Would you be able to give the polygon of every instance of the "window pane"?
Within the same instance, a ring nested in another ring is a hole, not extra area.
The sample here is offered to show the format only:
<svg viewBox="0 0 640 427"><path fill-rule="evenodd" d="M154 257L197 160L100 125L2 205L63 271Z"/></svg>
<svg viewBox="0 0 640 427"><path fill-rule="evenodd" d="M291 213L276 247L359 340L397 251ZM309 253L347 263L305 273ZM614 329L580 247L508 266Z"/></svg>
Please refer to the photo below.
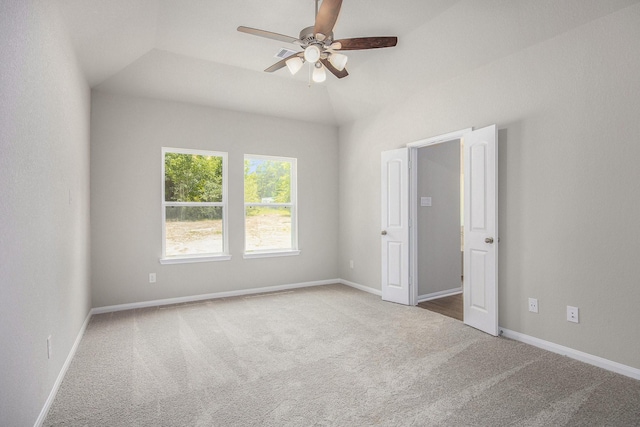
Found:
<svg viewBox="0 0 640 427"><path fill-rule="evenodd" d="M246 252L275 249L292 249L291 208L285 207L246 207L245 242L245 248Z"/></svg>
<svg viewBox="0 0 640 427"><path fill-rule="evenodd" d="M165 157L165 201L172 202L222 202L222 178L223 174L222 165L223 157L191 154L176 153L166 152Z"/></svg>
<svg viewBox="0 0 640 427"><path fill-rule="evenodd" d="M291 162L287 161L256 159L245 159L245 203L291 203Z"/></svg>
<svg viewBox="0 0 640 427"><path fill-rule="evenodd" d="M165 239L165 257L223 253L222 207L203 207L181 206L179 207L166 207Z"/></svg>

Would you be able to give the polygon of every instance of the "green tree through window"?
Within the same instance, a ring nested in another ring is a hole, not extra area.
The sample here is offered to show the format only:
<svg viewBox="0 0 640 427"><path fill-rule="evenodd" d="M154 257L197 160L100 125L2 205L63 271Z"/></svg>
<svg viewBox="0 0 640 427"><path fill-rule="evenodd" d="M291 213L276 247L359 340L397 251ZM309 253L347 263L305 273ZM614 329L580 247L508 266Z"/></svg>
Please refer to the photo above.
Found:
<svg viewBox="0 0 640 427"><path fill-rule="evenodd" d="M287 161L279 161L256 159L245 159L245 202L260 203L266 198L279 203L289 203L291 199L291 187L290 183L291 171L291 163Z"/></svg>
<svg viewBox="0 0 640 427"><path fill-rule="evenodd" d="M200 256L225 253L227 248L225 228L226 202L225 191L226 153L221 153L193 150L171 149L163 149L164 191L163 209L164 227L163 258Z"/></svg>
<svg viewBox="0 0 640 427"><path fill-rule="evenodd" d="M290 250L297 250L295 187L295 169L296 159L251 155L246 155L244 167L245 219L245 252L262 252Z"/></svg>

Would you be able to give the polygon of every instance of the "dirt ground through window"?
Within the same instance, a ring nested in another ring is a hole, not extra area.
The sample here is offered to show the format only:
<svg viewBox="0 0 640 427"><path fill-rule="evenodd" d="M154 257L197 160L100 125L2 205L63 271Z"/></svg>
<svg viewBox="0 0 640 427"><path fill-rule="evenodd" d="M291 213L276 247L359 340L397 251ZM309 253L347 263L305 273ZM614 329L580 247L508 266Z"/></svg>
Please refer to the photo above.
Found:
<svg viewBox="0 0 640 427"><path fill-rule="evenodd" d="M202 220L200 221L170 221L166 223L166 256L175 256L191 254L221 253L223 249L222 244L222 220ZM291 247L291 220L289 216L275 215L258 215L247 217L246 231L247 235L246 250L279 249L286 249Z"/></svg>

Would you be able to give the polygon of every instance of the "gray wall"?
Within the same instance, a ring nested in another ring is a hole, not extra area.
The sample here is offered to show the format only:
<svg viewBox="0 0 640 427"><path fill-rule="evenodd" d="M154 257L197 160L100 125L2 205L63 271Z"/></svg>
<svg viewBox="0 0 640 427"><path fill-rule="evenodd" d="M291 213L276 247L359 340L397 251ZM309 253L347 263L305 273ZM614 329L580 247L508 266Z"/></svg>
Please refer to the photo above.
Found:
<svg viewBox="0 0 640 427"><path fill-rule="evenodd" d="M462 69L460 75L437 86L416 87L414 95L376 115L340 128L340 277L376 289L380 289L380 152L420 139L472 126L480 127L495 123L499 126L499 201L500 253L499 317L501 326L640 369L640 342L638 335L640 290L638 254L640 203L638 159L640 155L640 5L636 4L475 69ZM581 324L566 322L566 305L579 306ZM539 315L527 312L527 297L539 298ZM449 22L452 33L442 36L475 36L465 32L454 22ZM354 269L349 268L348 259L354 259Z"/></svg>
<svg viewBox="0 0 640 427"><path fill-rule="evenodd" d="M91 176L92 292L94 307L261 287L331 279L337 278L338 179L337 154L337 129L333 127L178 103L107 94L95 91L92 95L91 134ZM160 265L161 243L161 150L163 146L222 151L229 152L229 226L231 261L167 265ZM243 260L243 154L259 154L298 158L298 200L299 256ZM152 272L157 273L157 283L149 284L147 275Z"/></svg>
<svg viewBox="0 0 640 427"><path fill-rule="evenodd" d="M460 141L456 140L418 149L417 170L417 183L418 211L417 215L418 285L419 296L461 288L462 284L461 279L462 272L460 234ZM432 207L423 207L420 203L420 197L432 197Z"/></svg>
<svg viewBox="0 0 640 427"><path fill-rule="evenodd" d="M0 425L5 426L28 426L34 424L48 396L89 311L89 89L80 73L55 11L48 1L0 1L0 305ZM52 335L52 358L48 361L46 341Z"/></svg>

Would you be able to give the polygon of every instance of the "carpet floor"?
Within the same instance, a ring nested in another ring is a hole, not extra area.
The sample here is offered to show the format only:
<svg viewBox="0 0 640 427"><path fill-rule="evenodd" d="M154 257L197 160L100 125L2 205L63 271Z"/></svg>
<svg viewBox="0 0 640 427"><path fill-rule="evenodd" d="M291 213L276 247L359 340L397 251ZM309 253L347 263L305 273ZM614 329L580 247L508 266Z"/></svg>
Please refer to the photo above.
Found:
<svg viewBox="0 0 640 427"><path fill-rule="evenodd" d="M509 339L492 337L442 315L418 308L383 302L380 298L339 284L290 291L93 315L46 419L45 426L541 426L640 426L640 382Z"/></svg>

